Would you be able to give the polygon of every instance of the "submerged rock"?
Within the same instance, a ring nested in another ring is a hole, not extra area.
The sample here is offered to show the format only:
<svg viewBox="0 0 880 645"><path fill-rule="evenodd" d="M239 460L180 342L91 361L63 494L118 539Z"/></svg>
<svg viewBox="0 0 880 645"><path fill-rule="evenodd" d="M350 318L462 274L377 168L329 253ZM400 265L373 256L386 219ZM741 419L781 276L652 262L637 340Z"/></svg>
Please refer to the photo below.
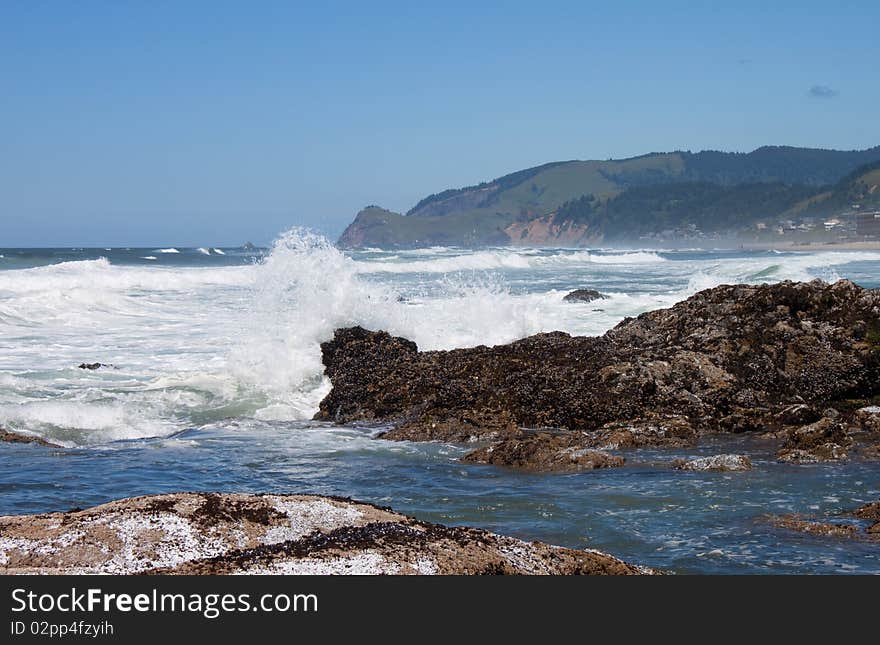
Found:
<svg viewBox="0 0 880 645"><path fill-rule="evenodd" d="M624 458L616 455L590 448L581 433L559 433L537 432L535 433L524 433L519 436L505 439L498 443L475 450L461 458L465 462L508 466L520 469L547 472L589 470L622 466L625 462Z"/></svg>
<svg viewBox="0 0 880 645"><path fill-rule="evenodd" d="M606 299L607 297L596 290L590 289L578 289L569 293L563 297L563 300L569 302L591 302L600 299Z"/></svg>
<svg viewBox="0 0 880 645"><path fill-rule="evenodd" d="M853 515L859 518L864 519L876 520L880 521L880 501L865 504L854 511Z"/></svg>
<svg viewBox="0 0 880 645"><path fill-rule="evenodd" d="M0 427L0 442L15 443L32 443L48 447L60 447L59 445L50 442L36 435L28 435L14 432L10 432Z"/></svg>
<svg viewBox="0 0 880 645"><path fill-rule="evenodd" d="M197 574L637 574L652 572L597 551L568 549L535 542L530 543L472 528L443 526L415 520L383 508L344 499L314 496L177 493L124 499L76 512L0 517L0 572L11 574L152 573Z"/></svg>
<svg viewBox="0 0 880 645"><path fill-rule="evenodd" d="M880 501L865 504L854 511L853 515L858 518L866 520L871 520L874 522L865 529L866 533L880 538Z"/></svg>
<svg viewBox="0 0 880 645"><path fill-rule="evenodd" d="M105 367L114 367L110 364L99 363L101 362L96 362L94 363L82 363L78 365L78 369L91 370L96 370Z"/></svg>
<svg viewBox="0 0 880 645"><path fill-rule="evenodd" d="M850 524L834 523L810 520L805 519L798 515L783 515L770 517L768 522L777 527L823 537L846 538L851 538L859 535L859 527Z"/></svg>
<svg viewBox="0 0 880 645"><path fill-rule="evenodd" d="M747 471L752 469L752 463L748 456L736 454L724 454L688 460L679 460L674 463L674 468L678 470L693 471L720 471L724 472L741 471Z"/></svg>

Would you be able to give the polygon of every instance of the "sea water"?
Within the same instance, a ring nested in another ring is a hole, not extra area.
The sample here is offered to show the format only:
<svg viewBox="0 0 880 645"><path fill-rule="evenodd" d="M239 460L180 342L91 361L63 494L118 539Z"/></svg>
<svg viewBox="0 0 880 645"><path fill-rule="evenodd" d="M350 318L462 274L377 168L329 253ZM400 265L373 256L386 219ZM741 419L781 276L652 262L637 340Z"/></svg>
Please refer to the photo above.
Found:
<svg viewBox="0 0 880 645"><path fill-rule="evenodd" d="M628 316L675 304L702 289L725 283L848 278L866 287L880 287L880 253L819 247L802 251L511 249L338 250L320 236L292 230L267 249L197 248L0 249L0 427L44 438L64 448L0 444L0 514L69 510L132 495L185 490L303 492L352 496L432 521L479 526L526 539L605 550L632 561L676 572L835 572L880 573L880 552L875 543L800 535L772 527L767 516L790 513L847 522L843 512L880 497L880 464L861 463L796 466L776 463L772 446L747 437L725 438L691 449L626 452L626 467L573 474L530 474L458 462L468 447L443 444L397 443L374 439L381 426L335 426L309 421L331 387L322 370L320 346L339 327L359 325L411 338L424 350L505 343L538 332L557 330L589 335L601 334ZM747 473L685 473L669 469L671 458L739 451L751 455L757 466ZM596 288L609 298L588 303L565 303L562 296L576 288ZM110 365L94 371L77 368L82 362Z"/></svg>

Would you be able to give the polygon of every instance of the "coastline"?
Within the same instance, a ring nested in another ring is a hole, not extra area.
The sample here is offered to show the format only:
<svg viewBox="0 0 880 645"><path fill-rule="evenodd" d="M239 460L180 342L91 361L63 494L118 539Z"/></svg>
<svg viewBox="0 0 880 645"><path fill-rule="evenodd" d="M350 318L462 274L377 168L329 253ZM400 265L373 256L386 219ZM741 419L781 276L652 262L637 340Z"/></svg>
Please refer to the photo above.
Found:
<svg viewBox="0 0 880 645"><path fill-rule="evenodd" d="M840 242L825 242L805 243L790 241L780 243L776 242L755 242L741 243L739 250L756 251L780 250L809 252L822 251L880 251L880 240L866 240L864 241Z"/></svg>

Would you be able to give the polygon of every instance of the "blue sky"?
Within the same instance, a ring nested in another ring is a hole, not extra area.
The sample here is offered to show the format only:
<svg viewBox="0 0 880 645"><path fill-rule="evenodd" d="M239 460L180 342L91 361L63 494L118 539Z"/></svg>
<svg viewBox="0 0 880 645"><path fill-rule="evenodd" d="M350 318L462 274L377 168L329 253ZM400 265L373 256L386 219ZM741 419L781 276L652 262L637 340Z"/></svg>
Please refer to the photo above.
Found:
<svg viewBox="0 0 880 645"><path fill-rule="evenodd" d="M6 0L0 8L0 245L233 245L248 240L264 243L291 225L307 225L335 236L366 203L403 211L430 192L474 183L551 160L625 157L652 151L714 149L747 151L766 143L850 149L880 145L877 24L880 20L880 2L741 2L733 3L619 2L390 3L200 2L119 2Z"/></svg>

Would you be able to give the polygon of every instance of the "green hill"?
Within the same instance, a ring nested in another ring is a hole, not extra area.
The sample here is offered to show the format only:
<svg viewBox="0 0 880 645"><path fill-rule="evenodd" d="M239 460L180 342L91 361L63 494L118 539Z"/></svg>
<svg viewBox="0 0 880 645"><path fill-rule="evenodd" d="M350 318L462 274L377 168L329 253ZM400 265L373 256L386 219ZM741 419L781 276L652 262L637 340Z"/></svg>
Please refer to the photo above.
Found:
<svg viewBox="0 0 880 645"><path fill-rule="evenodd" d="M445 190L422 199L405 216L373 206L361 211L339 239L340 247L412 247L436 245L588 244L603 240L621 240L682 227L709 233L729 232L790 211L825 214L852 198L842 195L842 182L849 181L858 167L880 161L880 146L862 151L839 151L774 146L761 148L749 153L729 153L717 151L654 153L623 160L554 162L519 171L469 187Z"/></svg>

